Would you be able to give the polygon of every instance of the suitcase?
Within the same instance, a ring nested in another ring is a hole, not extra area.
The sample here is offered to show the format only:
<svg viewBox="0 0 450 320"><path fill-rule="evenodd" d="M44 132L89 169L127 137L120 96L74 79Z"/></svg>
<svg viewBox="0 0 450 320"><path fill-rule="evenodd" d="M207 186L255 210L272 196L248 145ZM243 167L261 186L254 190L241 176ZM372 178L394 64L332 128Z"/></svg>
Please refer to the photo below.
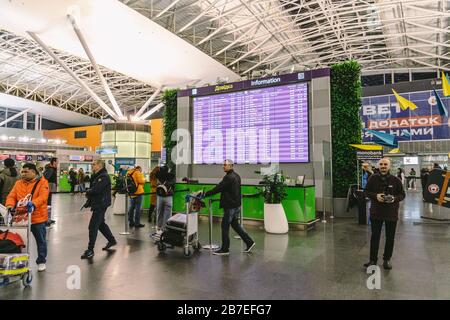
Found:
<svg viewBox="0 0 450 320"><path fill-rule="evenodd" d="M185 230L186 230L186 214L184 213L177 213L167 220L166 227L172 227L179 228Z"/></svg>

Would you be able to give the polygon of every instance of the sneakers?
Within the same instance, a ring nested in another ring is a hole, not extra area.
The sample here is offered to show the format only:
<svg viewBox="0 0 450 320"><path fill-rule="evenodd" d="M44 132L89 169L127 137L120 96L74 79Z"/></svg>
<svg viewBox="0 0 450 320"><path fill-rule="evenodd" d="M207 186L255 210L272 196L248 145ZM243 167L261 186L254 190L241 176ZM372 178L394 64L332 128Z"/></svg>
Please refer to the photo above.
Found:
<svg viewBox="0 0 450 320"><path fill-rule="evenodd" d="M40 263L42 264L38 264L38 272L42 272L46 270L46 264L44 263Z"/></svg>
<svg viewBox="0 0 450 320"><path fill-rule="evenodd" d="M252 248L257 244L253 241L251 245L247 245L247 248L243 251L246 253L251 253L249 252L253 249Z"/></svg>
<svg viewBox="0 0 450 320"><path fill-rule="evenodd" d="M103 250L107 250L116 245L117 245L117 241L115 240L112 241L107 243L107 245L103 248L101 249Z"/></svg>
<svg viewBox="0 0 450 320"><path fill-rule="evenodd" d="M136 223L135 228L140 228L145 227L145 224L137 224Z"/></svg>
<svg viewBox="0 0 450 320"><path fill-rule="evenodd" d="M81 257L81 259L89 259L93 257L94 255L94 251L92 250L86 250Z"/></svg>
<svg viewBox="0 0 450 320"><path fill-rule="evenodd" d="M389 260L384 260L383 264L383 268L386 270L391 270L392 268L392 266Z"/></svg>
<svg viewBox="0 0 450 320"><path fill-rule="evenodd" d="M378 263L375 261L371 261L373 260L369 261L369 262L364 264L363 266L366 268L367 268L372 265L376 265Z"/></svg>
<svg viewBox="0 0 450 320"><path fill-rule="evenodd" d="M130 228L132 228L136 225L135 224L130 222L129 225Z"/></svg>
<svg viewBox="0 0 450 320"><path fill-rule="evenodd" d="M228 251L220 249L218 250L214 252L213 251L213 255L218 255L222 256L229 255L229 251L227 250Z"/></svg>

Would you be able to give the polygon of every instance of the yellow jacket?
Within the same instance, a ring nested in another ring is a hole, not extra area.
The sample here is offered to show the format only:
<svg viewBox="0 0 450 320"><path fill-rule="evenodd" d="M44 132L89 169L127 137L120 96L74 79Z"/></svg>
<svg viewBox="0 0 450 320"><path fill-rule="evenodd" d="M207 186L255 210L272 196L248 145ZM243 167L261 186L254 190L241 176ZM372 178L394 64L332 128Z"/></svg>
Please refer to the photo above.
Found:
<svg viewBox="0 0 450 320"><path fill-rule="evenodd" d="M127 172L127 176L131 176L133 179L137 187L137 189L135 193L135 195L139 195L144 193L144 189L145 179L144 175L137 170L136 169L132 169ZM132 196L130 197L134 197L136 196Z"/></svg>

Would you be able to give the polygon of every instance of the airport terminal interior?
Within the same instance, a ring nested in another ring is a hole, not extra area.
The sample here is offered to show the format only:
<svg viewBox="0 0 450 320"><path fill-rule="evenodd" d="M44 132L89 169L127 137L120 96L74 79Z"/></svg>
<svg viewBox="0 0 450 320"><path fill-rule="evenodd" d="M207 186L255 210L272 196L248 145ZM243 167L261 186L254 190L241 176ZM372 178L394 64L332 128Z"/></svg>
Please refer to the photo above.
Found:
<svg viewBox="0 0 450 320"><path fill-rule="evenodd" d="M441 0L100 0L16 1L0 0L0 300L450 300L450 81L449 34L450 2Z"/></svg>

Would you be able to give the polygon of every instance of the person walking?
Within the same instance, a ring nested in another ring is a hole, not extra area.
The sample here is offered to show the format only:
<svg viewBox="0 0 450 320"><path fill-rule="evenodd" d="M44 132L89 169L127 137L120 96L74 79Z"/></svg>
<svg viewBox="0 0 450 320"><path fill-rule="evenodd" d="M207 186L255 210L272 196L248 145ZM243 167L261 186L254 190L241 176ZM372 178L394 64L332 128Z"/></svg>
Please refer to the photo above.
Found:
<svg viewBox="0 0 450 320"><path fill-rule="evenodd" d="M156 203L157 217L157 229L156 234L161 235L165 227L166 223L168 219L172 216L173 198L173 194L175 187L175 175L169 170L168 166L164 165L160 169L155 175L157 180L157 185L156 189L157 195Z"/></svg>
<svg viewBox="0 0 450 320"><path fill-rule="evenodd" d="M117 242L105 220L105 214L107 209L111 204L111 183L110 178L105 168L105 164L103 160L95 160L92 165L93 174L91 178L90 189L85 193L88 201L86 206L90 206L92 214L89 224L89 239L88 248L81 257L81 259L91 259L94 255L94 249L99 229L108 242L102 250L107 250L116 245Z"/></svg>
<svg viewBox="0 0 450 320"><path fill-rule="evenodd" d="M0 173L0 203L5 206L7 196L13 188L16 181L20 179L14 160L10 158L8 158L3 161L5 167Z"/></svg>
<svg viewBox="0 0 450 320"><path fill-rule="evenodd" d="M16 182L13 188L7 197L6 203L6 207L10 209L14 208L19 201L31 194L31 201L34 208L31 218L31 230L36 242L38 255L36 262L38 265L38 272L46 271L47 244L46 237L46 224L48 220L47 201L48 201L49 191L47 179L39 177L38 170L34 164L30 163L27 163L23 165L21 172L21 179Z"/></svg>
<svg viewBox="0 0 450 320"><path fill-rule="evenodd" d="M401 181L404 188L407 188L405 174L404 175L404 170L402 168L398 168L397 173L397 178Z"/></svg>
<svg viewBox="0 0 450 320"><path fill-rule="evenodd" d="M409 186L407 186L411 189L416 190L416 180L415 182L416 177L416 173L414 169L415 168L411 168L410 172L409 173L409 177L410 181L409 182Z"/></svg>
<svg viewBox="0 0 450 320"><path fill-rule="evenodd" d="M422 168L421 171L421 175L420 175L422 190L423 201L425 201L424 197L427 184L429 173L429 169L425 168Z"/></svg>
<svg viewBox="0 0 450 320"><path fill-rule="evenodd" d="M361 186L363 190L367 184L368 180L369 180L370 176L372 176L374 172L373 172L369 163L366 162L362 164L362 184Z"/></svg>
<svg viewBox="0 0 450 320"><path fill-rule="evenodd" d="M223 164L223 171L226 173L221 182L211 190L207 191L203 196L207 197L221 192L220 199L220 208L223 208L224 212L221 224L222 236L222 243L221 248L213 253L215 255L229 255L229 250L230 242L229 233L230 225L246 244L246 248L244 252L249 253L255 245L254 241L242 227L239 223L239 219L241 210L241 177L233 170L233 161L226 159Z"/></svg>
<svg viewBox="0 0 450 320"><path fill-rule="evenodd" d="M85 188L85 176L83 168L80 168L78 171L77 181L78 183L78 191L82 193L84 193L86 191Z"/></svg>
<svg viewBox="0 0 450 320"><path fill-rule="evenodd" d="M396 177L390 174L390 169L391 163L388 158L384 158L379 161L380 174L376 174L372 176L367 185L365 191L366 196L372 200L370 211L371 223L371 229L372 233L370 243L370 259L368 263L364 264L364 268L377 264L379 245L382 227L384 222L385 226L386 240L383 258L384 262L383 267L388 270L393 268L390 262L393 253L394 241L398 218L399 204L405 197L405 193L402 182Z"/></svg>
<svg viewBox="0 0 450 320"><path fill-rule="evenodd" d="M145 224L141 224L140 219L141 215L141 211L142 201L144 190L145 178L142 173L142 169L140 166L136 166L135 168L128 171L126 175L132 178L136 187L136 190L133 195L130 195L131 203L128 213L129 227L141 228L145 226Z"/></svg>
<svg viewBox="0 0 450 320"><path fill-rule="evenodd" d="M75 191L75 187L77 183L77 175L74 169L75 168L70 168L69 173L69 183L71 187L70 193L71 192L72 196L73 195Z"/></svg>
<svg viewBox="0 0 450 320"><path fill-rule="evenodd" d="M50 163L45 166L45 169L43 174L44 178L48 181L49 189L49 195L47 204L48 208L48 220L46 226L47 227L52 227L50 226L56 222L56 221L51 219L52 207L52 194L56 192L57 192L57 171L58 159L54 157L50 159Z"/></svg>

